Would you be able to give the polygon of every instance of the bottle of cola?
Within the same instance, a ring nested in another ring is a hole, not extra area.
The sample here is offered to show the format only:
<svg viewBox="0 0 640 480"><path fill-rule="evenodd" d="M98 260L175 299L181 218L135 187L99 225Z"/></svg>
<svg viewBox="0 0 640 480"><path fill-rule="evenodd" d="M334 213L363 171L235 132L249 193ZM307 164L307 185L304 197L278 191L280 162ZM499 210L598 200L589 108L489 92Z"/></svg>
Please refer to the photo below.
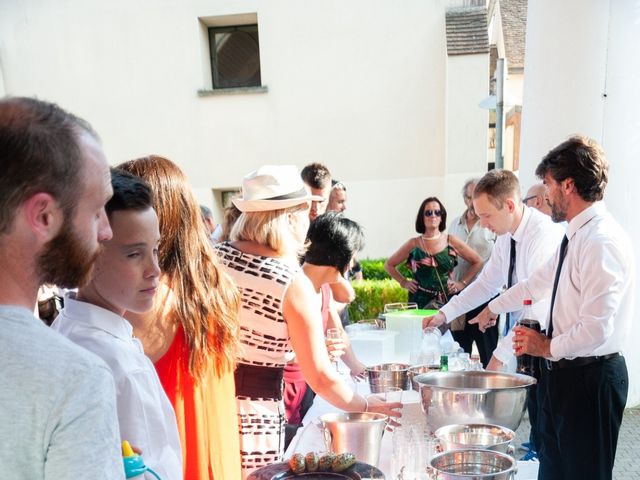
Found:
<svg viewBox="0 0 640 480"><path fill-rule="evenodd" d="M540 333L541 329L539 321L534 318L532 308L532 302L529 298L523 301L523 314L518 323L519 326L530 328ZM535 371L537 370L536 365L540 358L526 354L525 354L517 357L517 372L528 375L533 376Z"/></svg>

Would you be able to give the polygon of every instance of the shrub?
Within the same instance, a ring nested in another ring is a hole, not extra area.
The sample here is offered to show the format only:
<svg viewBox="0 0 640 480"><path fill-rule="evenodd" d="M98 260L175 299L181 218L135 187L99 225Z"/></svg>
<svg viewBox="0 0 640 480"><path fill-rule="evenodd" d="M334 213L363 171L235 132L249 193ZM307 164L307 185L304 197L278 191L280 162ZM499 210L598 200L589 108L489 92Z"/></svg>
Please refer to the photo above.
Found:
<svg viewBox="0 0 640 480"><path fill-rule="evenodd" d="M365 259L359 260L362 268L363 278L366 280L382 280L391 278L384 269L384 263L387 258L380 258L378 259ZM399 265L400 272L407 278L411 278L412 276L411 272L406 265L406 261Z"/></svg>
<svg viewBox="0 0 640 480"><path fill-rule="evenodd" d="M403 302L407 302L408 298L408 292L404 289L394 280L388 278L381 280L365 280L352 283L356 294L356 299L349 306L349 317L352 322L365 319L373 319L378 317L379 313L383 313L384 305L390 303Z"/></svg>

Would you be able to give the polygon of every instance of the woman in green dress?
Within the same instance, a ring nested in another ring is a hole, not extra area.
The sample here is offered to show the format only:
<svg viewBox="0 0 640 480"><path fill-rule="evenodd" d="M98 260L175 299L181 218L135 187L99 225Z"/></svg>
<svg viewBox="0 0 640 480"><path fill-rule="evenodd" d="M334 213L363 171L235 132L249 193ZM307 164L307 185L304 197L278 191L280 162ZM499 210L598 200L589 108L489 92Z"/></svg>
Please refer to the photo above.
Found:
<svg viewBox="0 0 640 480"><path fill-rule="evenodd" d="M415 229L419 235L408 240L385 262L385 270L404 288L409 292L409 302L417 302L418 308L433 307L446 303L451 295L457 294L472 280L482 267L482 259L476 252L457 237L445 234L447 213L441 202L435 197L429 197L423 201L416 216ZM470 264L466 277L457 282L450 277L457 262L458 255ZM405 278L396 268L405 261L412 272L414 278Z"/></svg>

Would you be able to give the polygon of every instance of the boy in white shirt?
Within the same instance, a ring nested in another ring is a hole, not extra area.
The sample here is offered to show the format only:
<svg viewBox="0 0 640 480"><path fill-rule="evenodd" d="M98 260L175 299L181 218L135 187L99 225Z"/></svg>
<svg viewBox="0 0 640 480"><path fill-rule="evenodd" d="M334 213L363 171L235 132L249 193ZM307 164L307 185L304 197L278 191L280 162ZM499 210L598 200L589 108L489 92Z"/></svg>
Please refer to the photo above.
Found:
<svg viewBox="0 0 640 480"><path fill-rule="evenodd" d="M102 358L111 369L116 384L117 410L121 438L140 448L146 465L152 469L164 480L182 479L181 450L174 411L162 387L152 362L145 356L141 343L132 336L133 326L123 318L125 311L143 313L151 309L160 273L157 257L160 235L157 215L152 207L152 193L150 187L141 179L121 170L112 169L111 175L114 194L105 207L114 237L106 242L97 260L90 282L75 294L67 294L65 306L52 325L53 329Z"/></svg>

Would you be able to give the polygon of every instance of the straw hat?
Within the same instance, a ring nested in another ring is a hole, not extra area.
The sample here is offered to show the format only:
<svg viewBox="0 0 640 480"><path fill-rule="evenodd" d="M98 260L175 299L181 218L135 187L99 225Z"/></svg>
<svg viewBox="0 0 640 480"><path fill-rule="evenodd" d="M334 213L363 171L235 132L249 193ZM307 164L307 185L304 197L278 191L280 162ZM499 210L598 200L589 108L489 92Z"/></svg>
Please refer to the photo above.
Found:
<svg viewBox="0 0 640 480"><path fill-rule="evenodd" d="M303 182L297 168L292 165L277 166L273 165L265 165L247 175L243 178L242 197L233 199L234 204L241 212L251 212L268 211L287 208L301 204L308 201L322 201L323 197L311 194Z"/></svg>

